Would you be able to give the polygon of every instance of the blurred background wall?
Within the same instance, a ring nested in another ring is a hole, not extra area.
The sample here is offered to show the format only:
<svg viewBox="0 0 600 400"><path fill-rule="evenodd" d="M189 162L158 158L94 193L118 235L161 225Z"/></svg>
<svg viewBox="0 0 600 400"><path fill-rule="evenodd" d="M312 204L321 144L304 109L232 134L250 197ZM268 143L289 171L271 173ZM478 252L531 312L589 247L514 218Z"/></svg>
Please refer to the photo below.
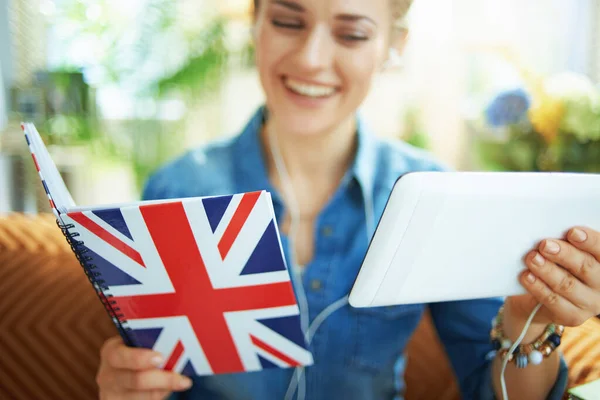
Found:
<svg viewBox="0 0 600 400"><path fill-rule="evenodd" d="M138 199L144 182L154 169L185 150L214 139L236 134L264 98L253 65L253 48L249 36L252 0L0 0L0 211L48 211L18 126L22 119L35 122L78 204L96 204L129 201ZM430 151L457 169L500 170L559 170L600 172L600 0L452 0L416 0L407 20L411 37L399 66L380 75L361 110L378 135L407 141Z"/></svg>

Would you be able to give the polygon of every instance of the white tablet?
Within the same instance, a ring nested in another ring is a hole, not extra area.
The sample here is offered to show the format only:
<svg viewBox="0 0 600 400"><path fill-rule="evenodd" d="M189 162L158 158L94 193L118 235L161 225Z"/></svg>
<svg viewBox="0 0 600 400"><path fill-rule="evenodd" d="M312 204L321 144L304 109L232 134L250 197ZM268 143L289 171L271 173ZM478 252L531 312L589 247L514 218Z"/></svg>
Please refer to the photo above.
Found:
<svg viewBox="0 0 600 400"><path fill-rule="evenodd" d="M544 238L563 238L569 228L580 224L600 231L600 175L571 173L463 172L413 172L399 178L392 191L349 297L352 307L369 307L507 296L526 293L517 277L525 269L524 256Z"/></svg>

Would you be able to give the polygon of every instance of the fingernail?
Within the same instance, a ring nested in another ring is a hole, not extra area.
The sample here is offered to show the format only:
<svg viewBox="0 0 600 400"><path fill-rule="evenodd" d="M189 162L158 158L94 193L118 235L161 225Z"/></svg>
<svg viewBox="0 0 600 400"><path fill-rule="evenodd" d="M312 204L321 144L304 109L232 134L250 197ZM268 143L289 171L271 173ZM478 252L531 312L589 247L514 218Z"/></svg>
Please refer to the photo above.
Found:
<svg viewBox="0 0 600 400"><path fill-rule="evenodd" d="M585 231L581 230L582 229L574 228L571 233L571 237L574 241L579 242L583 242L587 239L587 235Z"/></svg>
<svg viewBox="0 0 600 400"><path fill-rule="evenodd" d="M560 246L554 241L546 241L544 248L544 252L545 251L552 254L557 254L560 250Z"/></svg>
<svg viewBox="0 0 600 400"><path fill-rule="evenodd" d="M543 257L538 253L537 253L532 260L535 265L539 266L543 266L543 265L545 261Z"/></svg>
<svg viewBox="0 0 600 400"><path fill-rule="evenodd" d="M164 362L164 358L162 356L158 355L153 357L152 356L151 362L154 366L159 367Z"/></svg>
<svg viewBox="0 0 600 400"><path fill-rule="evenodd" d="M526 280L530 283L534 283L536 279L536 278L532 273L528 272L526 275Z"/></svg>
<svg viewBox="0 0 600 400"><path fill-rule="evenodd" d="M191 387L192 385L192 380L186 377L182 377L179 382L179 388L183 389L187 389Z"/></svg>

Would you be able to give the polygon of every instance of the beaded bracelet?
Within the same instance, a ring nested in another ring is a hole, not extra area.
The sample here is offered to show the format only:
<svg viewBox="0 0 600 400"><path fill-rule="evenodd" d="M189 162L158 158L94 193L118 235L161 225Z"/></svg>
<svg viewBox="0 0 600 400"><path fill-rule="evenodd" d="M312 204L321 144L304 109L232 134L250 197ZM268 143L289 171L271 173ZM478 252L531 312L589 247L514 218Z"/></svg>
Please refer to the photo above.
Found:
<svg viewBox="0 0 600 400"><path fill-rule="evenodd" d="M522 344L516 347L512 354L509 355L509 362L513 360L517 368L524 368L529 364L538 365L546 358L560 345L562 335L564 331L564 326L551 323L547 325L543 333L534 341L528 344ZM494 348L494 355L498 354L503 359L506 355L514 343L507 338L503 330L503 321L504 309L502 306L497 315L492 322L492 328L490 334L491 341Z"/></svg>

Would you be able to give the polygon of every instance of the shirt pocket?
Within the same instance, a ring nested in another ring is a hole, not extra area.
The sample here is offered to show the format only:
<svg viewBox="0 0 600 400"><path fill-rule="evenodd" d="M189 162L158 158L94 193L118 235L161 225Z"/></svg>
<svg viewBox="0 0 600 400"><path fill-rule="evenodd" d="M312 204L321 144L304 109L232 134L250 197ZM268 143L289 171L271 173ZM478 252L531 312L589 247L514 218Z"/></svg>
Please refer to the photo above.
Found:
<svg viewBox="0 0 600 400"><path fill-rule="evenodd" d="M407 342L422 317L424 305L420 304L395 306L360 308L351 308L355 330L354 341L349 361L350 365L376 373L389 368L404 351Z"/></svg>

